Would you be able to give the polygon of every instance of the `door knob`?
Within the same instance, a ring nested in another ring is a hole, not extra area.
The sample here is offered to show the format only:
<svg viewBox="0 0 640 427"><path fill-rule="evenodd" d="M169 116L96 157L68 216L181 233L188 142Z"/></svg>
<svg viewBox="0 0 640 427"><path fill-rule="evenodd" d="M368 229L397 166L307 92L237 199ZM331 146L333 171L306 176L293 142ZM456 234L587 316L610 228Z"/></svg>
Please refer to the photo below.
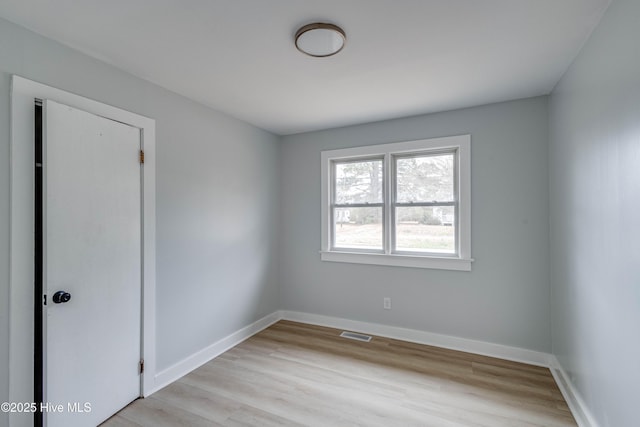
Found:
<svg viewBox="0 0 640 427"><path fill-rule="evenodd" d="M67 292L63 291L57 291L53 296L53 302L57 304L63 303L67 303L71 298L71 294Z"/></svg>

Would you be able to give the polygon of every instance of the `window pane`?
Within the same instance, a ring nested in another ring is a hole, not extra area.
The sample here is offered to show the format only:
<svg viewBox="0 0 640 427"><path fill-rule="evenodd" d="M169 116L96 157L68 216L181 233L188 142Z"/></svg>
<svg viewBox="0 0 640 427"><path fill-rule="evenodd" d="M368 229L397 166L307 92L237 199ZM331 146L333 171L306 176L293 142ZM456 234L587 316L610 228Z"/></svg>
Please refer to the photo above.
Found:
<svg viewBox="0 0 640 427"><path fill-rule="evenodd" d="M340 204L371 203L382 203L382 182L383 178L382 167L382 159L351 162L341 162L335 164L335 203Z"/></svg>
<svg viewBox="0 0 640 427"><path fill-rule="evenodd" d="M396 251L427 252L449 254L455 254L455 208L451 206L442 206L438 207L399 207L395 208L396 222Z"/></svg>
<svg viewBox="0 0 640 427"><path fill-rule="evenodd" d="M396 158L397 194L397 202L401 203L418 202L435 202L454 201L454 153L441 154L443 155Z"/></svg>
<svg viewBox="0 0 640 427"><path fill-rule="evenodd" d="M338 248L370 249L377 250L382 250L383 244L382 207L363 207L359 208L334 208L334 229L335 235L334 242L334 246Z"/></svg>

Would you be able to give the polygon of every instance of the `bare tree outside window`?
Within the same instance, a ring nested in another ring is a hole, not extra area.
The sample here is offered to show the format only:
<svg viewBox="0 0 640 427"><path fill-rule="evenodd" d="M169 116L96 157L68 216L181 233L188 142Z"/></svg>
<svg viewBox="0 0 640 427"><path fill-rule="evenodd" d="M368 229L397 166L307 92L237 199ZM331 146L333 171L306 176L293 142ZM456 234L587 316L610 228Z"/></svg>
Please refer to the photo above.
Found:
<svg viewBox="0 0 640 427"><path fill-rule="evenodd" d="M403 252L455 253L455 161L455 153L450 152L438 154L398 156L394 158L393 178L394 196L393 214L395 219L394 250ZM384 185L383 168L383 159L363 159L334 162L333 184L334 188L333 218L334 236L334 247L370 250L383 250Z"/></svg>
<svg viewBox="0 0 640 427"><path fill-rule="evenodd" d="M323 261L470 271L473 260L471 256L471 212L470 135L453 136L329 150L321 152L322 195L321 214L321 257Z"/></svg>
<svg viewBox="0 0 640 427"><path fill-rule="evenodd" d="M334 163L334 212L333 216L334 226L334 247L349 248L381 250L383 246L383 163L382 159L341 162Z"/></svg>
<svg viewBox="0 0 640 427"><path fill-rule="evenodd" d="M418 155L406 157L395 157L395 186L396 190L394 207L395 223L395 251L443 253L455 253L455 186L454 177L455 153L445 153L436 155Z"/></svg>

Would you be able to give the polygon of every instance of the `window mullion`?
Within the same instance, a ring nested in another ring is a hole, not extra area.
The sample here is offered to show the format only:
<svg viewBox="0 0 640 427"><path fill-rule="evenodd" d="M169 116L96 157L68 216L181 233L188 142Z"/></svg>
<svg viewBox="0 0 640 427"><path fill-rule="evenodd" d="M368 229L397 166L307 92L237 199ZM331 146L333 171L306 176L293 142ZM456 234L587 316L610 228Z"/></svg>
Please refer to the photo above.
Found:
<svg viewBox="0 0 640 427"><path fill-rule="evenodd" d="M411 267L438 268L469 271L472 263L470 237L470 135L458 136L322 151L322 260L331 261ZM375 203L368 203L371 194L378 194L379 187L372 187L373 178L382 184L382 201L376 197ZM366 163L351 166L350 163ZM397 176L402 171L402 180ZM402 193L397 187L402 184ZM380 224L377 215L382 215Z"/></svg>
<svg viewBox="0 0 640 427"><path fill-rule="evenodd" d="M394 234L394 217L392 205L394 196L393 185L395 181L393 174L394 174L394 169L392 164L393 158L389 153L385 153L383 165L384 165L383 181L384 187L384 223L383 227L384 233L384 251L386 255L392 253Z"/></svg>
<svg viewBox="0 0 640 427"><path fill-rule="evenodd" d="M460 160L459 158L460 154L460 150L456 149L454 156L454 199L456 203L454 208L455 218L455 253L460 257L462 250L460 227L460 209L459 211L460 203L460 186L459 168Z"/></svg>
<svg viewBox="0 0 640 427"><path fill-rule="evenodd" d="M329 237L329 248L332 249L335 247L335 227L334 220L335 210L336 188L336 164L333 160L330 163L330 177L329 212L328 225L330 234Z"/></svg>

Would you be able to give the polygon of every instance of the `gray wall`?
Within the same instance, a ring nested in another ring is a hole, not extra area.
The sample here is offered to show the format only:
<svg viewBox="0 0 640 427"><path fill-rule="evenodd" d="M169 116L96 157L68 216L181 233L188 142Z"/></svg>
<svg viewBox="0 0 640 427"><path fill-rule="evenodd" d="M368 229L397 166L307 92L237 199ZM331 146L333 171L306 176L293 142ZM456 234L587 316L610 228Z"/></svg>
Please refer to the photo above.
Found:
<svg viewBox="0 0 640 427"><path fill-rule="evenodd" d="M277 249L277 209L279 150L276 136L202 106L8 22L0 20L0 402L8 399L8 319L9 137L10 75L15 74L157 119L157 267L158 369L163 369L267 314L278 309L277 266L274 255ZM7 420L0 414L0 426Z"/></svg>
<svg viewBox="0 0 640 427"><path fill-rule="evenodd" d="M282 307L286 309L416 329L546 352L550 351L548 242L547 97L530 99L422 116L284 137L281 150L281 293ZM476 259L472 272L464 272L324 262L320 261L320 154L321 150L461 134L472 134L472 256ZM392 311L382 310L384 296L392 297Z"/></svg>
<svg viewBox="0 0 640 427"><path fill-rule="evenodd" d="M553 351L601 426L617 427L638 425L638 406L640 391L640 231L638 212L640 208L640 49L639 2L635 0L614 0L594 33L552 94L550 104L550 207L552 263L552 331Z"/></svg>
<svg viewBox="0 0 640 427"><path fill-rule="evenodd" d="M0 19L0 401L8 400L9 116L10 77L13 73L157 119L157 156L158 369L163 369L274 310L281 308L411 328L542 351L553 351L602 426L624 426L636 423L635 399L640 393L640 342L637 335L640 322L640 227L636 227L640 201L640 52L639 1L614 0L598 28L550 98L542 97L442 113L284 137L280 144L275 136L186 99ZM320 262L320 150L460 134L472 134L472 254L476 260L472 273ZM384 295L394 298L391 312L381 309ZM7 422L0 413L0 426Z"/></svg>

